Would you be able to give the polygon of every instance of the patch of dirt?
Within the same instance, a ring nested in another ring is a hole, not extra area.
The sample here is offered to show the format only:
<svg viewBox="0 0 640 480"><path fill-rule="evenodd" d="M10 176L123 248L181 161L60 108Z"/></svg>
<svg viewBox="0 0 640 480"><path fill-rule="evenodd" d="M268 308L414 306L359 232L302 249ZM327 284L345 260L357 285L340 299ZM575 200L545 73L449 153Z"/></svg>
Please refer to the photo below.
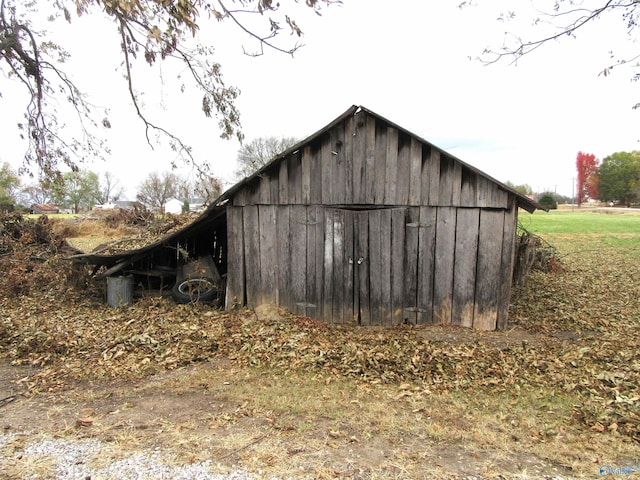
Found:
<svg viewBox="0 0 640 480"><path fill-rule="evenodd" d="M22 453L31 442L43 438L64 438L68 441L90 439L98 440L109 447L100 450L100 463L114 461L133 451L165 453L178 465L212 460L218 473L244 470L259 478L350 478L358 479L425 478L459 479L510 478L525 470L537 478L571 478L569 468L525 452L514 453L507 458L504 454L482 446L440 442L437 438L426 440L407 431L391 438L387 434L364 431L357 418L347 424L293 414L282 417L274 416L272 411L253 407L228 396L227 386L243 377L227 360L221 360L187 367L137 380L119 380L92 382L71 382L65 391L17 397L15 401L2 407L4 434L10 436L5 445L0 444L0 454L5 460L0 468L0 478L15 478L30 467L20 464L28 461ZM0 373L4 389L20 384L20 379L29 369L9 365L0 360ZM201 382L204 374L219 379L218 383ZM98 459L85 459L89 464Z"/></svg>

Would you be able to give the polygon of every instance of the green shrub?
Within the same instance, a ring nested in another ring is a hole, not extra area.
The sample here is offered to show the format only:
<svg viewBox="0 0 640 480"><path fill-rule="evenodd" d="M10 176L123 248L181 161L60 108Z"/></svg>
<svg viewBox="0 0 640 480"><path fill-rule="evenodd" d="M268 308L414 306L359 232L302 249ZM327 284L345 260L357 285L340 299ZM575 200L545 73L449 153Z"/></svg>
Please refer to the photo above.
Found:
<svg viewBox="0 0 640 480"><path fill-rule="evenodd" d="M557 209L557 203L554 197L550 194L545 194L540 197L538 203L547 209L552 210Z"/></svg>

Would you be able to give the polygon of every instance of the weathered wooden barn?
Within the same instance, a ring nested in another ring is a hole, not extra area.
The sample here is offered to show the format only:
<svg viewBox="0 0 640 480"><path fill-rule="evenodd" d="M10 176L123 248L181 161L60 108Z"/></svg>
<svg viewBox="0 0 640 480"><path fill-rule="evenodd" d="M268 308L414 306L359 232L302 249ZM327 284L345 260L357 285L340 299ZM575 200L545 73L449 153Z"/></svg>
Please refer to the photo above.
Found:
<svg viewBox="0 0 640 480"><path fill-rule="evenodd" d="M363 107L353 106L324 128L276 157L258 172L229 189L194 222L143 248L114 254L96 252L74 256L74 260L95 265L101 276L132 275L138 295L173 294L180 285L210 285L190 277L181 283L185 266L199 259L212 259L219 274L201 273L205 278L226 278L225 308L273 303L299 314L330 322L364 325L420 324L428 322L466 326L489 331L506 327L513 271L518 207L533 212L540 205L406 130ZM197 296L213 294L196 290ZM225 290L219 285L212 285L218 292Z"/></svg>
<svg viewBox="0 0 640 480"><path fill-rule="evenodd" d="M428 322L466 326L484 330L502 329L506 327L513 269L518 207L531 212L540 207L537 203L388 120L363 107L353 106L324 128L278 156L258 172L226 191L217 203L226 209L226 307L274 303L297 313L328 322L374 325L417 324Z"/></svg>

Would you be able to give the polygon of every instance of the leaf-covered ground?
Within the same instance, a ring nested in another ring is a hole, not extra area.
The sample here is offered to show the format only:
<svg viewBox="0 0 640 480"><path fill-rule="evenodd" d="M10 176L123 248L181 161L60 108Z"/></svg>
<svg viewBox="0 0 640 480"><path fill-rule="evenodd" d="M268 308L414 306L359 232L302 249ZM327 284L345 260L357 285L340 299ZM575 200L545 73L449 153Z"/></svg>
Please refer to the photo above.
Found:
<svg viewBox="0 0 640 480"><path fill-rule="evenodd" d="M0 301L1 320L0 327L1 353L15 364L29 364L40 368L27 382L31 392L59 388L72 378L131 378L223 356L239 365L258 366L285 372L302 371L331 376L346 376L370 383L412 383L432 392L471 391L487 393L516 392L539 389L571 395L575 402L571 422L579 421L588 431L620 435L640 442L640 349L636 346L640 327L640 260L626 251L606 246L606 237L573 235L554 239L560 245L561 263L552 273L533 272L527 283L515 296L510 327L529 334L511 341L507 333L480 333L445 327L358 328L320 323L306 318L248 311L226 313L199 306L179 306L162 299L145 299L125 308L113 309L105 306L98 289L79 290L61 279L81 275L59 259L37 264L36 272L50 271L49 277L41 273L42 283L26 289L7 288Z"/></svg>
<svg viewBox="0 0 640 480"><path fill-rule="evenodd" d="M525 285L514 294L509 327L505 332L482 332L442 325L361 328L321 323L269 307L225 313L200 305L176 305L166 299L150 298L116 310L105 305L104 285L91 280L85 271L64 260L65 240L51 233L48 223L23 224L15 220L1 225L0 278L0 358L29 371L13 386L27 398L78 396L78 386L132 382L157 374L190 371L183 368L225 363L231 368L223 373L223 384L235 385L234 376L254 379L255 385L238 386L238 403L223 414L237 420L249 409L263 421L288 437L290 430L281 427L295 414L301 417L295 427L300 442L311 442L304 429L310 428L320 449L344 439L349 451L358 451L353 440L380 429L382 410L393 410L395 417L386 420L389 445L401 440L420 416L420 429L413 436L444 456L456 451L455 462L480 462L494 466L487 478L503 478L509 463L494 467L501 456L532 456L565 472L592 473L600 458L633 461L640 449L640 355L636 340L640 331L640 234L553 234L544 238L559 249L550 272L532 271ZM331 399L351 417L361 408L371 416L365 422L370 433L359 431L353 420L338 416L328 429L306 426L317 407L298 402L297 397ZM197 396L200 387L218 381L196 372L181 375L180 388ZM424 473L424 458L410 454L401 448L388 461ZM270 462L287 466L291 446L276 461L271 454L278 436L266 441L259 469ZM337 392L323 390L341 382L357 384L358 398L331 398ZM280 385L288 399L279 414L272 397L257 401L272 385ZM374 392L382 392L377 404L365 407L366 398ZM301 453L300 461L311 462L318 451L309 447L308 458ZM409 415L405 423L396 425L398 415ZM175 405L183 405L185 398L178 392Z"/></svg>

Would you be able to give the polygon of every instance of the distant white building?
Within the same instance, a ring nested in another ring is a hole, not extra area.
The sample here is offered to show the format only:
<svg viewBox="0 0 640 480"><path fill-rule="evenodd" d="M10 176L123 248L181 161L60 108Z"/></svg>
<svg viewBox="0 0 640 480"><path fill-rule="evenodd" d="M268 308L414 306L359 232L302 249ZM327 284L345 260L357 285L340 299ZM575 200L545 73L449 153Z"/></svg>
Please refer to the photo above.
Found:
<svg viewBox="0 0 640 480"><path fill-rule="evenodd" d="M171 198L173 199L169 199L165 204L164 209L165 214L166 213L174 214L178 214L182 213L183 209L184 202L179 200L175 198Z"/></svg>

